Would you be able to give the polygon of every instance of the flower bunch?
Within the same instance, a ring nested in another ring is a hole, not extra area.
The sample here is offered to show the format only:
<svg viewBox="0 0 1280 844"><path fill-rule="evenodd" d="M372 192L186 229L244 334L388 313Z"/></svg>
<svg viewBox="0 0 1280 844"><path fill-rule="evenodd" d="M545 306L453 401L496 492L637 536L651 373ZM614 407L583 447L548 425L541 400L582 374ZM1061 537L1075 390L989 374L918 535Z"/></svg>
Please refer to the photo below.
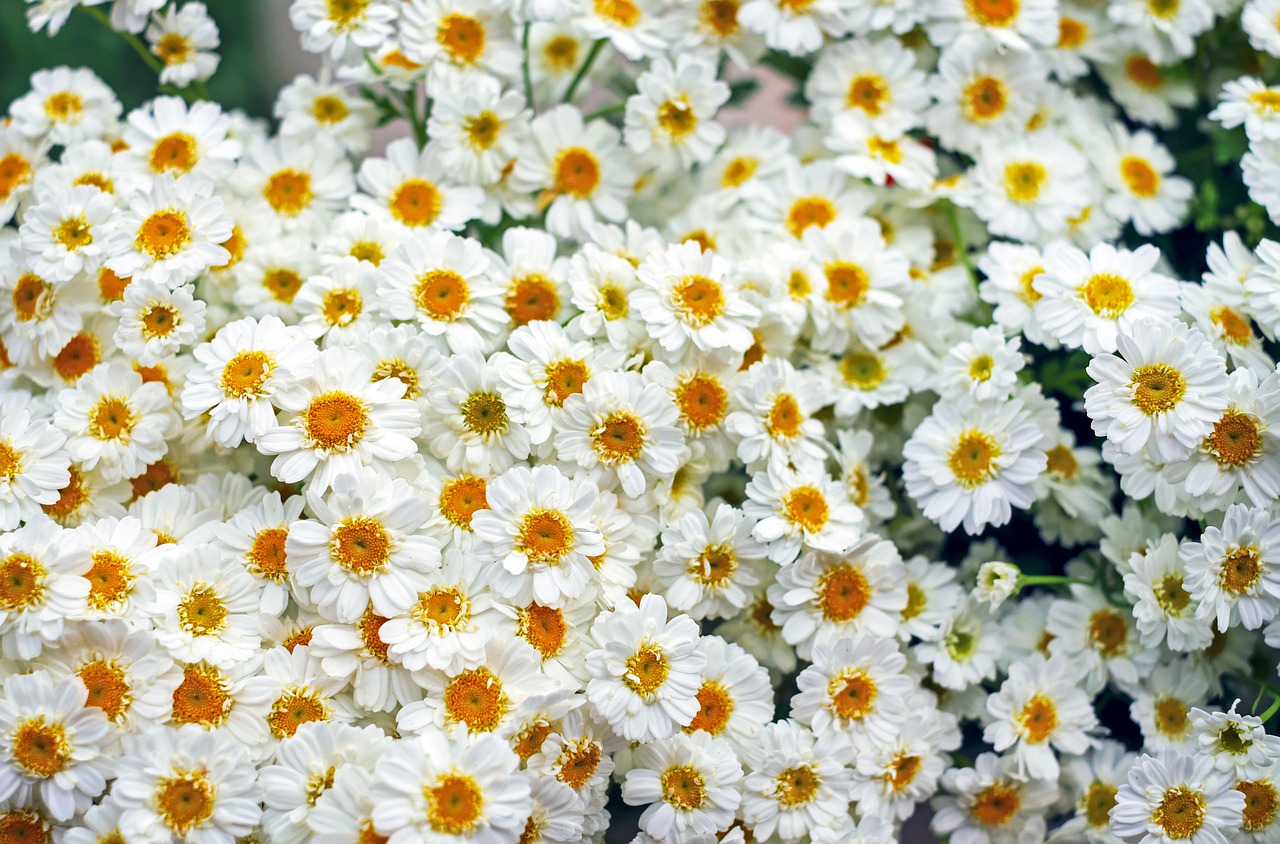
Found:
<svg viewBox="0 0 1280 844"><path fill-rule="evenodd" d="M27 0L30 28L56 34L72 13L92 16L124 37L157 73L158 95L129 112L91 69L39 70L0 127L0 839L69 842L678 842L882 842L932 831L952 842L1280 842L1280 738L1266 732L1280 708L1280 371L1280 237L1280 121L1279 0L292 0L289 19L322 68L285 86L267 122L208 100L220 32L202 2ZM786 133L743 112L764 78L787 90L799 124Z"/></svg>

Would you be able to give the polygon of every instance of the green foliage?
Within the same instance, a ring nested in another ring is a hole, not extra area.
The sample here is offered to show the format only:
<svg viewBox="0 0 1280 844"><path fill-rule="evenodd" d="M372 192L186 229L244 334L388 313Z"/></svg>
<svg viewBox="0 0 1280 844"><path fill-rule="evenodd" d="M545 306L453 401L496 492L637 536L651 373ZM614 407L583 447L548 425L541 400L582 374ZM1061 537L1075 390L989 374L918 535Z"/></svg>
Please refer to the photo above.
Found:
<svg viewBox="0 0 1280 844"><path fill-rule="evenodd" d="M156 76L121 37L83 13L74 13L56 37L50 38L46 33L32 34L25 23L25 3L20 0L0 0L0 105L6 111L8 104L28 90L30 75L37 70L59 66L88 67L98 74L119 96L127 110L156 95L158 88ZM257 117L269 114L273 92L265 89L254 48L262 41L261 29L252 23L254 0L218 0L207 5L221 32L221 65L208 86L211 98L228 109L240 108Z"/></svg>

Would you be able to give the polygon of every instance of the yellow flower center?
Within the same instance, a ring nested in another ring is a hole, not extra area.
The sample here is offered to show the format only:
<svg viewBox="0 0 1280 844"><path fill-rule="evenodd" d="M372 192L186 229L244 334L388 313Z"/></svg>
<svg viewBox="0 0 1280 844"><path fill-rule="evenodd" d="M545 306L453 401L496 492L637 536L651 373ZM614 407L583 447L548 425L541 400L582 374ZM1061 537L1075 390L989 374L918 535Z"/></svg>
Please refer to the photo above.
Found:
<svg viewBox="0 0 1280 844"><path fill-rule="evenodd" d="M657 123L673 138L679 140L692 133L696 128L698 122L690 104L686 100L667 100L660 105L657 111Z"/></svg>
<svg viewBox="0 0 1280 844"><path fill-rule="evenodd" d="M1166 790L1160 804L1156 807L1151 816L1151 821L1163 829L1166 837L1177 840L1191 838L1203 825L1207 807L1202 794L1187 787L1179 786Z"/></svg>
<svg viewBox="0 0 1280 844"><path fill-rule="evenodd" d="M569 195L579 199L591 197L602 179L599 164L594 154L582 147L571 147L560 152L554 165L554 188L557 193Z"/></svg>
<svg viewBox="0 0 1280 844"><path fill-rule="evenodd" d="M612 22L625 28L629 28L637 24L641 17L641 13L637 5L631 0L593 0L593 6L596 14Z"/></svg>
<svg viewBox="0 0 1280 844"><path fill-rule="evenodd" d="M163 35L154 46L154 51L166 65L179 65L189 60L195 49L190 39L178 33L171 32Z"/></svg>
<svg viewBox="0 0 1280 844"><path fill-rule="evenodd" d="M699 328L705 327L724 313L725 299L722 287L715 281L702 275L693 275L682 280L673 290L673 303L686 324Z"/></svg>
<svg viewBox="0 0 1280 844"><path fill-rule="evenodd" d="M557 566L575 546L573 526L567 516L559 510L538 508L530 511L521 519L517 549L527 555L531 562Z"/></svg>
<svg viewBox="0 0 1280 844"><path fill-rule="evenodd" d="M473 516L477 511L488 508L486 492L488 486L483 478L469 475L461 475L445 481L442 486L439 502L441 512L450 523L457 527L470 530Z"/></svg>
<svg viewBox="0 0 1280 844"><path fill-rule="evenodd" d="M162 261L180 252L192 242L191 233L185 213L174 209L155 211L143 221L139 228L134 241L134 250L144 253L156 261Z"/></svg>
<svg viewBox="0 0 1280 844"><path fill-rule="evenodd" d="M44 110L46 114L52 121L57 122L65 121L82 113L84 109L83 97L73 92L67 91L61 91L53 94L44 101Z"/></svg>
<svg viewBox="0 0 1280 844"><path fill-rule="evenodd" d="M860 305L870 287L870 278L861 266L848 262L834 262L824 266L824 273L828 282L827 291L827 298L843 311Z"/></svg>
<svg viewBox="0 0 1280 844"><path fill-rule="evenodd" d="M307 208L314 199L311 175L305 172L289 169L285 169L273 174L267 181L262 193L270 206L278 213L287 216L295 216Z"/></svg>
<svg viewBox="0 0 1280 844"><path fill-rule="evenodd" d="M1016 784L999 780L976 794L973 803L969 810L971 817L983 825L998 827L1008 823L1018 811L1021 805L1020 791Z"/></svg>
<svg viewBox="0 0 1280 844"><path fill-rule="evenodd" d="M127 711L131 703L131 689L125 670L113 661L104 659L84 663L77 671L77 675L88 691L86 706L97 707L103 710L109 719L115 722Z"/></svg>
<svg viewBox="0 0 1280 844"><path fill-rule="evenodd" d="M320 95L313 100L310 112L319 124L330 126L340 123L350 115L350 109L342 98L335 95Z"/></svg>
<svg viewBox="0 0 1280 844"><path fill-rule="evenodd" d="M370 421L367 407L362 399L352 394L340 391L328 391L312 398L303 414L306 437L309 448L340 452L345 452L355 447L362 440Z"/></svg>
<svg viewBox="0 0 1280 844"><path fill-rule="evenodd" d="M1158 697L1155 702L1154 709L1154 720L1156 728L1161 734L1177 739L1185 735L1190 728L1187 705L1180 700L1170 697Z"/></svg>
<svg viewBox="0 0 1280 844"><path fill-rule="evenodd" d="M19 722L11 737L11 753L14 761L27 776L44 779L61 772L67 765L72 749L63 727L57 723L46 722L44 715Z"/></svg>
<svg viewBox="0 0 1280 844"><path fill-rule="evenodd" d="M829 681L827 693L830 699L829 707L840 718L852 721L861 720L873 710L878 694L876 682L862 669L848 669L839 673Z"/></svg>
<svg viewBox="0 0 1280 844"><path fill-rule="evenodd" d="M443 198L435 185L431 182L421 179L408 179L397 188L389 202L389 208L394 217L406 226L415 227L428 226L436 220L442 208Z"/></svg>
<svg viewBox="0 0 1280 844"><path fill-rule="evenodd" d="M470 603L457 588L440 587L421 594L417 603L412 610L414 617L425 626L446 630L452 630L470 620Z"/></svg>
<svg viewBox="0 0 1280 844"><path fill-rule="evenodd" d="M1101 828L1109 825L1109 813L1116 803L1117 788L1111 784L1096 781L1091 783L1082 799L1082 805L1088 825L1093 828Z"/></svg>
<svg viewBox="0 0 1280 844"><path fill-rule="evenodd" d="M498 116L492 111L486 111L472 117L467 118L463 124L463 130L468 142L474 149L481 150L489 149L497 142L504 124Z"/></svg>
<svg viewBox="0 0 1280 844"><path fill-rule="evenodd" d="M215 634L225 627L228 611L226 604L212 587L200 583L189 590L179 605L177 611L180 627L194 636Z"/></svg>
<svg viewBox="0 0 1280 844"><path fill-rule="evenodd" d="M1015 23L1020 10L1019 0L965 0L965 8L968 15L982 26L993 27L1008 27Z"/></svg>
<svg viewBox="0 0 1280 844"><path fill-rule="evenodd" d="M221 378L221 386L225 396L229 398L248 398L262 395L262 387L275 368L275 360L271 355L262 351L245 351L237 354L224 366Z"/></svg>
<svg viewBox="0 0 1280 844"><path fill-rule="evenodd" d="M479 435L484 438L502 434L507 430L509 422L506 404L499 394L492 392L477 392L471 394L461 403L460 408L464 424L471 433Z"/></svg>
<svg viewBox="0 0 1280 844"><path fill-rule="evenodd" d="M500 725L510 707L510 702L503 689L501 681L486 667L477 667L463 672L450 680L443 697L446 717L451 722L465 724L469 731L475 733L492 731Z"/></svg>
<svg viewBox="0 0 1280 844"><path fill-rule="evenodd" d="M1059 49L1068 50L1074 50L1080 48L1089 37L1089 28L1083 21L1063 14L1059 21L1059 37L1056 45Z"/></svg>
<svg viewBox="0 0 1280 844"><path fill-rule="evenodd" d="M592 432L593 447L601 462L610 465L629 463L637 459L644 448L647 435L647 428L639 418L628 412L618 411L608 415Z"/></svg>
<svg viewBox="0 0 1280 844"><path fill-rule="evenodd" d="M1124 617L1118 613L1106 609L1097 611L1091 616L1088 630L1089 640L1092 647L1106 658L1114 658L1127 650L1128 625Z"/></svg>
<svg viewBox="0 0 1280 844"><path fill-rule="evenodd" d="M532 274L514 280L507 291L505 304L507 312L515 325L520 326L531 322L545 320L554 320L560 309L560 297L555 282L540 274Z"/></svg>
<svg viewBox="0 0 1280 844"><path fill-rule="evenodd" d="M789 522L811 533L816 533L822 530L829 518L829 507L821 490L811 486L797 486L788 492L783 498L784 514Z"/></svg>
<svg viewBox="0 0 1280 844"><path fill-rule="evenodd" d="M93 230L84 215L79 215L74 217L66 219L59 223L52 233L55 240L69 251L75 251L93 243Z"/></svg>
<svg viewBox="0 0 1280 844"><path fill-rule="evenodd" d="M706 802L705 779L697 769L689 764L669 767L661 776L663 800L681 810L691 810L701 808Z"/></svg>
<svg viewBox="0 0 1280 844"><path fill-rule="evenodd" d="M361 315L363 308L363 300L359 291L352 289L335 289L326 293L323 299L321 309L326 322L332 326L344 327L349 325Z"/></svg>
<svg viewBox="0 0 1280 844"><path fill-rule="evenodd" d="M1150 91L1157 91L1163 87L1164 78L1162 69L1144 55L1137 54L1127 57L1124 66L1126 76L1140 87Z"/></svg>
<svg viewBox="0 0 1280 844"><path fill-rule="evenodd" d="M155 803L162 822L172 831L181 835L203 825L212 816L215 806L215 789L201 771L182 772L161 781L155 793Z"/></svg>
<svg viewBox="0 0 1280 844"><path fill-rule="evenodd" d="M1017 717L1017 721L1024 740L1030 744L1045 743L1059 724L1057 709L1054 701L1046 695L1037 694L1025 703Z"/></svg>
<svg viewBox="0 0 1280 844"><path fill-rule="evenodd" d="M729 161L725 166L721 175L721 187L726 188L732 188L739 187L755 173L759 165L759 161L753 157L739 156Z"/></svg>
<svg viewBox="0 0 1280 844"><path fill-rule="evenodd" d="M1280 802L1276 789L1267 779L1259 781L1238 781L1234 788L1245 796L1245 805L1243 813L1242 831L1248 833L1262 830L1273 824Z"/></svg>
<svg viewBox="0 0 1280 844"><path fill-rule="evenodd" d="M432 785L425 788L424 793L427 803L427 818L434 831L443 835L470 837L470 833L480 825L484 801L482 789L471 777L458 773L441 775Z"/></svg>
<svg viewBox="0 0 1280 844"><path fill-rule="evenodd" d="M1149 417L1169 411L1180 403L1186 391L1186 381L1176 369L1163 363L1140 366L1134 370L1130 383L1133 404Z"/></svg>
<svg viewBox="0 0 1280 844"><path fill-rule="evenodd" d="M0 200L7 200L19 186L23 185L30 181L32 172L30 164L26 158L19 153L11 152L0 158Z"/></svg>
<svg viewBox="0 0 1280 844"><path fill-rule="evenodd" d="M133 426L137 421L137 417L125 398L109 396L100 398L89 414L89 434L100 441L115 440L123 442L127 441Z"/></svg>
<svg viewBox="0 0 1280 844"><path fill-rule="evenodd" d="M1263 562L1257 548L1253 546L1238 547L1230 551L1220 565L1219 580L1221 587L1232 595L1238 597L1251 591L1258 583L1263 573Z"/></svg>
<svg viewBox="0 0 1280 844"><path fill-rule="evenodd" d="M327 0L327 18L334 23L340 32L354 27L363 15L371 0Z"/></svg>
<svg viewBox="0 0 1280 844"><path fill-rule="evenodd" d="M459 274L451 270L432 270L419 277L415 292L415 298L419 308L427 314L431 319L448 322L457 318L465 311L470 299L469 289L466 280Z"/></svg>
<svg viewBox="0 0 1280 844"><path fill-rule="evenodd" d="M559 781L563 782L576 790L580 790L588 784L598 769L601 757L601 749L599 745L593 742L575 748L566 752L562 757L559 769L556 776Z"/></svg>
<svg viewBox="0 0 1280 844"><path fill-rule="evenodd" d="M735 0L705 0L700 7L699 19L708 28L721 38L727 38L739 30L738 15L739 3Z"/></svg>
<svg viewBox="0 0 1280 844"><path fill-rule="evenodd" d="M91 567L85 576L91 586L87 600L89 608L102 612L123 602L128 596L135 579L127 558L112 550L98 550L91 554Z"/></svg>
<svg viewBox="0 0 1280 844"><path fill-rule="evenodd" d="M670 667L661 649L652 643L644 642L627 660L624 681L631 690L642 698L651 699L665 682L670 672Z"/></svg>
<svg viewBox="0 0 1280 844"><path fill-rule="evenodd" d="M1135 156L1127 156L1122 159L1120 166L1122 178L1130 191L1135 195L1142 198L1149 198L1155 196L1160 188L1161 176L1146 160Z"/></svg>
<svg viewBox="0 0 1280 844"><path fill-rule="evenodd" d="M1035 162L1017 162L1008 164L1004 171L1004 181L1006 193L1010 200L1017 203L1033 203L1040 195L1048 176L1046 168Z"/></svg>
<svg viewBox="0 0 1280 844"><path fill-rule="evenodd" d="M789 233L798 240L804 232L811 227L824 228L836 218L837 212L833 203L822 197L812 196L799 199L794 202L788 211L785 225Z"/></svg>
<svg viewBox="0 0 1280 844"><path fill-rule="evenodd" d="M718 736L727 726L734 709L734 701L728 691L719 683L713 680L703 682L696 696L699 704L699 711L684 731L690 733L700 730Z"/></svg>
<svg viewBox="0 0 1280 844"><path fill-rule="evenodd" d="M976 429L972 429L960 435L951 451L948 460L948 464L958 483L965 489L973 489L986 483L998 474L999 468L996 463L1002 452L1001 448L993 437Z"/></svg>
<svg viewBox="0 0 1280 844"><path fill-rule="evenodd" d="M353 243L349 250L348 254L358 260L369 263L376 267L385 259L385 251L380 243L375 241L364 240Z"/></svg>
<svg viewBox="0 0 1280 844"><path fill-rule="evenodd" d="M1251 462L1262 450L1261 435L1257 419L1252 414L1229 408L1214 426L1213 432L1207 437L1205 444L1209 452L1223 468L1236 468Z"/></svg>
<svg viewBox="0 0 1280 844"><path fill-rule="evenodd" d="M54 290L52 286L36 275L28 273L19 278L12 295L13 306L19 321L26 322L44 318L51 312L54 302Z"/></svg>
<svg viewBox="0 0 1280 844"><path fill-rule="evenodd" d="M474 65L484 53L487 39L487 35L483 24L477 18L459 13L453 13L446 16L441 22L437 31L437 41L449 54L455 62L467 65Z"/></svg>
<svg viewBox="0 0 1280 844"><path fill-rule="evenodd" d="M390 534L378 519L364 516L346 518L334 528L329 543L330 556L346 571L358 577L369 576L385 570L390 558L393 542Z"/></svg>
<svg viewBox="0 0 1280 844"><path fill-rule="evenodd" d="M874 117L880 115L891 98L891 89L887 81L879 74L872 72L865 72L855 77L850 83L846 97L846 105L850 108L860 109L868 115Z"/></svg>
<svg viewBox="0 0 1280 844"><path fill-rule="evenodd" d="M1003 81L992 76L979 76L971 80L963 89L961 108L966 118L974 122L985 123L993 121L1003 114L1008 105L1008 91Z"/></svg>
<svg viewBox="0 0 1280 844"><path fill-rule="evenodd" d="M738 568L738 562L732 545L728 543L714 543L706 546L698 556L689 562L686 571L691 578L704 585L713 588L723 587L731 581Z"/></svg>
<svg viewBox="0 0 1280 844"><path fill-rule="evenodd" d="M764 426L767 433L775 440L788 439L793 439L801 435L804 416L795 397L789 393L780 393L775 397L771 406Z"/></svg>
<svg viewBox="0 0 1280 844"><path fill-rule="evenodd" d="M266 718L267 724L275 736L282 739L292 737L301 725L306 723L325 721L330 717L330 710L317 693L295 689L287 691L277 698Z"/></svg>
<svg viewBox="0 0 1280 844"><path fill-rule="evenodd" d="M910 785L915 779L923 767L923 761L920 756L899 753L894 759L889 770L883 778L894 791L901 791Z"/></svg>
<svg viewBox="0 0 1280 844"><path fill-rule="evenodd" d="M567 625L563 612L559 609L534 603L519 611L519 635L538 651L544 660L554 658L563 650L567 635Z"/></svg>
<svg viewBox="0 0 1280 844"><path fill-rule="evenodd" d="M867 605L872 595L871 586L861 570L847 565L839 565L823 573L818 582L818 599L825 619L836 622L847 622L857 617Z"/></svg>
<svg viewBox="0 0 1280 844"><path fill-rule="evenodd" d="M200 664L184 666L183 679L172 695L172 718L179 723L196 723L205 726L215 726L221 724L234 704L229 693L230 683L217 668Z"/></svg>

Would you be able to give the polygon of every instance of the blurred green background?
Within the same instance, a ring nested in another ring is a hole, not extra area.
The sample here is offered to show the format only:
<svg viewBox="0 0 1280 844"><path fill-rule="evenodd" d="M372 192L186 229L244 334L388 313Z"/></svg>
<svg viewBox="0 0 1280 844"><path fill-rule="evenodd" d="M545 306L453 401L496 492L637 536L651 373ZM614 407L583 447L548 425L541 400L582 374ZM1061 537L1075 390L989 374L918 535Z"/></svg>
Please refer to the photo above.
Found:
<svg viewBox="0 0 1280 844"><path fill-rule="evenodd" d="M0 111L7 111L8 104L27 91L31 74L37 70L61 65L89 67L116 91L127 111L156 94L157 78L124 39L87 15L76 11L55 38L44 32L32 34L26 26L24 0L0 0ZM220 30L222 64L208 85L211 97L225 108L241 108L256 116L268 116L273 92L260 81L272 70L267 30L256 21L252 10L272 0L208 0L207 5Z"/></svg>

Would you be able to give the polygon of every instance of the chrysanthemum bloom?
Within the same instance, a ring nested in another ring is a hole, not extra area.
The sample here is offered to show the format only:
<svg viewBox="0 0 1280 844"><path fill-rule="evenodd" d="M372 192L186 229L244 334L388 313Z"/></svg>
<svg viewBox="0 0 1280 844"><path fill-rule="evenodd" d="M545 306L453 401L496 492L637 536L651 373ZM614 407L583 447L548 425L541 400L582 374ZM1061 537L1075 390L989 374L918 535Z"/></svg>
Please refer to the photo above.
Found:
<svg viewBox="0 0 1280 844"><path fill-rule="evenodd" d="M232 225L225 213L222 199L214 195L214 184L204 177L195 175L159 175L146 190L135 193L112 236L107 267L120 276L151 280L173 287L194 280L201 272L225 263L231 255L222 245L232 236Z"/></svg>
<svg viewBox="0 0 1280 844"><path fill-rule="evenodd" d="M1075 757L1086 751L1093 742L1091 735L1099 726L1088 697L1073 674L1071 662L1063 658L1047 660L1037 654L1027 661L1014 663L1002 688L988 698L987 709L996 720L985 728L984 737L999 753L1013 747L1012 756L1029 777L1053 780L1059 772L1058 753Z"/></svg>
<svg viewBox="0 0 1280 844"><path fill-rule="evenodd" d="M1199 621L1215 620L1220 633L1237 621L1249 629L1255 629L1275 617L1280 610L1280 521L1272 518L1269 510L1235 505L1228 508L1220 527L1212 525L1205 529L1199 542L1185 541L1179 554L1186 567L1185 587L1197 605L1196 616Z"/></svg>
<svg viewBox="0 0 1280 844"><path fill-rule="evenodd" d="M702 732L682 734L643 745L636 754L634 767L628 771L623 786L623 799L627 804L648 806L640 819L641 828L655 838L676 842L691 841L724 828L731 822L741 802L740 782L743 775L742 768L729 742Z"/></svg>
<svg viewBox="0 0 1280 844"><path fill-rule="evenodd" d="M832 825L847 813L853 774L847 767L854 753L850 745L838 742L822 743L807 729L790 720L772 723L762 732L756 752L760 759L743 782L743 816L752 826L754 833L762 838L776 834L783 842L799 841L817 828Z"/></svg>
<svg viewBox="0 0 1280 844"><path fill-rule="evenodd" d="M1114 834L1126 837L1145 836L1163 841L1184 840L1213 842L1228 840L1226 836L1238 830L1242 822L1246 799L1244 794L1234 789L1235 776L1214 770L1213 758L1184 756L1163 750L1157 757L1142 755L1130 770L1127 782L1117 791L1115 807L1110 812Z"/></svg>
<svg viewBox="0 0 1280 844"><path fill-rule="evenodd" d="M1085 392L1085 407L1096 435L1105 436L1125 454L1132 455L1144 450L1154 459L1164 463L1184 459L1211 434L1227 405L1227 380L1224 360L1206 341L1200 332L1177 321L1160 322L1149 320L1135 324L1131 332L1122 332L1116 337L1119 354L1097 355L1089 364L1088 373L1097 383Z"/></svg>
<svg viewBox="0 0 1280 844"><path fill-rule="evenodd" d="M615 610L600 615L591 630L596 647L588 656L587 665L591 678L587 686L587 695L594 708L619 734L632 741L650 741L670 736L693 720L700 707L696 696L706 658L697 648L698 632L696 624L686 616L677 616L668 622L666 604L659 595L644 595L639 604L624 600Z"/></svg>

